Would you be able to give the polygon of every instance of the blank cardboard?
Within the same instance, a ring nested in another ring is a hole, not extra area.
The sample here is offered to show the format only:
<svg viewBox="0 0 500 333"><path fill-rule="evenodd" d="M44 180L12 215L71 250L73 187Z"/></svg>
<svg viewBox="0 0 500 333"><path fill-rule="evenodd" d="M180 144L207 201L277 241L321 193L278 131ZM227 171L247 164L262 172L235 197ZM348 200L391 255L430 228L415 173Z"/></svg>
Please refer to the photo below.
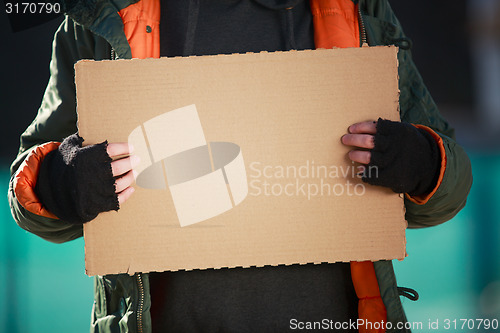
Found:
<svg viewBox="0 0 500 333"><path fill-rule="evenodd" d="M136 192L117 212L103 213L84 226L87 275L270 265L389 259L403 259L405 255L405 222L403 198L389 189L364 184L357 175L359 166L346 158L350 148L341 144L340 139L352 123L382 118L399 120L398 100L397 47L365 47L361 48L136 60L82 61L75 65L78 106L78 128L87 145L102 142L131 142L142 163L137 167Z"/></svg>

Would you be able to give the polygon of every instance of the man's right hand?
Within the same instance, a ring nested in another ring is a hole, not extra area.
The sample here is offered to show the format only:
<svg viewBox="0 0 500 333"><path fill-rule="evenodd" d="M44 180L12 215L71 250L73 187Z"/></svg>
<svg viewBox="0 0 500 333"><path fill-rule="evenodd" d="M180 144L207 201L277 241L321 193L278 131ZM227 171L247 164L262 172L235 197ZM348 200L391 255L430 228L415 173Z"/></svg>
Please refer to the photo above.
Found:
<svg viewBox="0 0 500 333"><path fill-rule="evenodd" d="M77 134L73 134L65 139L58 148L46 155L40 168L35 191L42 204L52 213L62 220L76 224L81 224L93 220L99 213L119 209L120 205L128 199L134 191L132 187L134 180L132 168L139 164L139 158L133 155L128 156L133 149L126 143L103 143L82 147L83 139Z"/></svg>

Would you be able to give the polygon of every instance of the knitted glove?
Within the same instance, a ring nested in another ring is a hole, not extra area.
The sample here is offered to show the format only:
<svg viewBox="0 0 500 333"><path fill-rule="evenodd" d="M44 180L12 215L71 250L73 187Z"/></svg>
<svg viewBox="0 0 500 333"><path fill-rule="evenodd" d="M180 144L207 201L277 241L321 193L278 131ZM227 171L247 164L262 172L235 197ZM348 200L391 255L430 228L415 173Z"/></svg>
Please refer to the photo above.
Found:
<svg viewBox="0 0 500 333"><path fill-rule="evenodd" d="M416 196L431 192L436 185L440 169L440 155L437 144L432 136L425 130L419 129L408 123L390 121L379 118L376 127L377 131L374 137L374 147L371 151L371 158L362 180L370 184L388 187L398 193L407 193L412 196Z"/></svg>
<svg viewBox="0 0 500 333"><path fill-rule="evenodd" d="M45 156L40 169L35 191L41 203L51 212L64 221L76 224L81 224L92 220L101 212L119 209L118 197L115 191L115 180L112 174L111 164L112 160L107 153L107 141L99 144L88 146L82 148L83 139L77 134L73 134L65 139L59 147Z"/></svg>

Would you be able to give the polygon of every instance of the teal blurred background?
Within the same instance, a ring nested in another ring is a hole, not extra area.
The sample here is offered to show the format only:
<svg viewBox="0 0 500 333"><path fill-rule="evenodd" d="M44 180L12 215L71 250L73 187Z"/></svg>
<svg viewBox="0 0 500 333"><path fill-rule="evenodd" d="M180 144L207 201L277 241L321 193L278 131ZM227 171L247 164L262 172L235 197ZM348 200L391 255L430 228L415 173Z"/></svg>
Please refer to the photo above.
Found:
<svg viewBox="0 0 500 333"><path fill-rule="evenodd" d="M482 4L500 3L498 0L454 1L452 6L449 2L391 0L391 4L414 43L413 53L415 61L446 118L456 127L458 140L466 149L472 161L474 183L466 207L452 220L437 227L407 231L407 259L394 263L399 285L415 289L420 293L420 300L414 302L402 298L410 322L423 323L423 329L414 332L481 332L481 329L442 330L445 319L456 320L459 329L461 325L460 319L500 319L500 212L499 190L500 186L500 83L500 32L488 33L487 20L478 13ZM48 76L48 66L52 36L61 18L29 30L13 34L3 11L0 11L0 36L3 46L0 56L4 65L0 67L0 104L1 118L0 143L0 296L0 332L19 333L74 332L88 332L93 298L93 279L84 274L84 245L82 239L59 245L47 242L19 228L11 217L6 196L9 179L8 168L16 153L20 134L35 116ZM446 62L436 61L436 54L453 54ZM441 330L428 329L429 319L432 323L439 319ZM492 39L484 43L484 36Z"/></svg>
<svg viewBox="0 0 500 333"><path fill-rule="evenodd" d="M53 244L43 240L19 228L11 217L6 195L8 187L9 175L7 165L1 165L0 170L0 192L3 198L0 202L0 296L0 332L12 333L25 332L35 333L52 332L88 332L90 327L90 315L93 302L93 278L86 276L84 270L84 247L83 238L64 244Z"/></svg>

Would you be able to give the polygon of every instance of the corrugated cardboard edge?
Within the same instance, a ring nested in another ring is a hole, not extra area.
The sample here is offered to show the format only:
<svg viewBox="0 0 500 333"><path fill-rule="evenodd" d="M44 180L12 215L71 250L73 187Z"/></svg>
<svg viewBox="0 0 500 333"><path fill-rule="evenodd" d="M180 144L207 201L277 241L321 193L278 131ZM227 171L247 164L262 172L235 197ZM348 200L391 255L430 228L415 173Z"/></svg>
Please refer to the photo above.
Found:
<svg viewBox="0 0 500 333"><path fill-rule="evenodd" d="M331 264L335 262L321 261L313 261L309 262L301 262L283 263L263 265L244 265L246 266L239 265L231 266L209 267L190 268L182 269L172 269L166 270L170 272L185 271L194 271L217 270L221 269L244 268L256 268L285 266L300 265L302 266L307 265ZM91 268L87 267L87 257L85 260L86 266L85 271L86 275L91 276L99 275L116 274L127 274L131 276L136 275L134 274L142 272L134 268L133 260L131 259L128 266L127 270L122 271L118 272L94 273ZM387 260L387 258L382 257L378 258L372 258L365 260L355 260L358 261L370 261L374 262L383 260ZM406 249L400 258L393 258L399 261L403 261L407 256ZM337 261L334 263L348 263L352 261ZM148 272L165 272L161 271L149 270ZM406 247L406 237L404 243Z"/></svg>
<svg viewBox="0 0 500 333"><path fill-rule="evenodd" d="M318 265L332 262L316 261L318 262L292 262L288 263L282 262L276 264L262 265L229 266L211 267L205 267L181 269L173 269L167 270L172 272L179 271L196 271L214 269L247 268L270 267L313 264ZM214 57L253 54L283 53L294 52L310 52L315 50L295 50L291 51L282 51L270 52L264 51L257 53L251 52L200 56L203 57ZM93 270L90 259L87 252L87 247L85 243L85 269L86 275L90 276L97 275ZM396 69L397 79L399 82L399 63L398 56L399 48L390 44L389 46L373 46L369 48L389 48L394 49L394 55L396 59ZM74 65L75 73L75 86L77 86L79 81L86 79L79 76L77 78L76 71L78 67L85 66L85 63L91 63L96 61L94 60L80 60ZM125 270L118 272L133 275L139 272L135 267L133 258L130 258L128 268ZM406 246L407 242L405 233L403 240L404 244L403 245L404 250L400 258L393 258L400 261L404 260L408 255L406 251ZM387 260L387 258L381 257L364 258L363 261L372 261ZM403 217L405 217L406 209L404 203L404 195L400 194L399 196L402 201L402 211ZM398 87L397 96L397 109L399 113L401 112L399 103L400 91ZM101 60L105 62L130 61L135 59L119 59L117 60ZM113 273L109 272L104 273L100 272L100 275L111 274L116 274L116 272ZM408 221L404 218L406 224L404 230L408 229ZM145 59L141 61L156 61L157 59ZM80 129L80 124L77 119L77 128ZM186 58L199 57L197 56L190 56ZM178 59L187 57L173 57ZM341 51L344 49L336 49L336 51ZM351 262L349 261L336 261L339 262ZM149 271L154 273L154 270Z"/></svg>
<svg viewBox="0 0 500 333"><path fill-rule="evenodd" d="M404 220L406 224L405 226L405 230L409 229L408 228L408 222L406 219L406 207L404 203L405 196L402 192L399 196L403 201L403 212ZM397 77L398 83L400 79L399 72L399 61L398 57L399 51L399 47L395 46L394 47L396 51L395 53L396 55L396 68L398 69L397 73ZM407 242L406 233L405 231L404 244L404 248L405 250L404 257L400 258L397 258L398 261L403 261L408 255L406 248ZM399 88L399 84L398 84L397 99L398 97L397 104L397 109L400 116L401 114L401 110L399 101L400 99L401 90Z"/></svg>

